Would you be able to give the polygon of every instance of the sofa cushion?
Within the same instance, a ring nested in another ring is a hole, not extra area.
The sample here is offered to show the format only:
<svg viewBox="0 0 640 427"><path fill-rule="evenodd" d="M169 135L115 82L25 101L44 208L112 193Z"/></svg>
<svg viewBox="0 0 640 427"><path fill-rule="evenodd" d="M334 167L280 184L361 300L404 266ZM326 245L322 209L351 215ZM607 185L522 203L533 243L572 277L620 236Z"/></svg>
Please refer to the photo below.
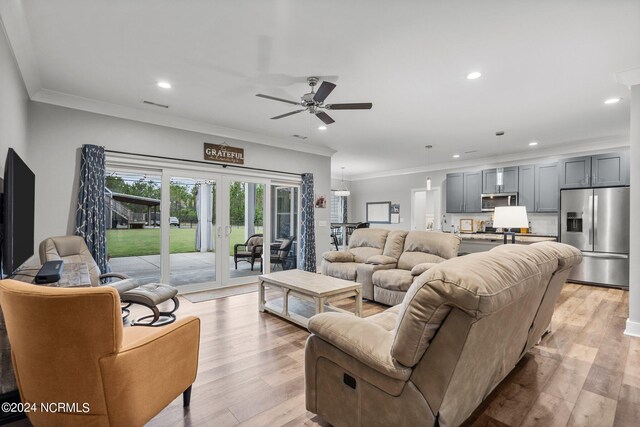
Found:
<svg viewBox="0 0 640 427"><path fill-rule="evenodd" d="M339 251L329 251L324 253L323 254L323 259L332 262L354 262L355 258L353 254L349 252Z"/></svg>
<svg viewBox="0 0 640 427"><path fill-rule="evenodd" d="M379 249L379 253L381 254L384 247L389 230L373 228L369 228L367 229L355 229L349 239L349 250L354 249L352 248L366 247Z"/></svg>
<svg viewBox="0 0 640 427"><path fill-rule="evenodd" d="M357 274L357 266L360 264L356 262L338 262L334 263L324 262L323 265L323 273L329 276L346 280L355 281Z"/></svg>
<svg viewBox="0 0 640 427"><path fill-rule="evenodd" d="M461 241L460 237L450 233L427 231L410 231L405 238L403 252L399 259L398 267L409 270L413 268L416 264L426 262L439 262L445 259L449 259L457 256L458 251ZM432 254L435 257L423 257L417 254Z"/></svg>
<svg viewBox="0 0 640 427"><path fill-rule="evenodd" d="M369 258L368 258L366 262L367 264L382 265L396 264L397 263L397 259L389 256L381 255L375 255Z"/></svg>
<svg viewBox="0 0 640 427"><path fill-rule="evenodd" d="M400 305L396 305L380 313L367 317L368 321L375 323L384 329L388 331L392 331L395 327L399 310L400 310Z"/></svg>
<svg viewBox="0 0 640 427"><path fill-rule="evenodd" d="M431 263L425 262L427 263L421 263L414 266L411 270L411 275L414 276L418 276L420 275L431 268L438 265L438 263Z"/></svg>
<svg viewBox="0 0 640 427"><path fill-rule="evenodd" d="M368 259L376 255L382 255L382 248L364 247L356 247L351 249L350 247L349 252L353 254L355 262L361 263L365 263Z"/></svg>
<svg viewBox="0 0 640 427"><path fill-rule="evenodd" d="M412 270L416 265L421 264L428 263L437 264L447 260L437 255L432 254L423 252L403 252L401 256L398 261L398 268L408 270Z"/></svg>
<svg viewBox="0 0 640 427"><path fill-rule="evenodd" d="M384 247L383 255L393 258L397 260L400 256L403 250L405 238L408 232L401 230L390 231L387 237Z"/></svg>
<svg viewBox="0 0 640 427"><path fill-rule="evenodd" d="M374 272L372 280L374 285L375 286L398 291L406 291L410 288L414 278L410 271L401 269L390 269L386 270L381 270Z"/></svg>
<svg viewBox="0 0 640 427"><path fill-rule="evenodd" d="M530 258L517 253L502 251L489 251L451 259L428 270L416 279L404 298L398 317L392 349L392 356L405 366L413 366L420 360L430 341L454 305L474 319L480 319L507 306L540 285L542 275L539 268Z"/></svg>

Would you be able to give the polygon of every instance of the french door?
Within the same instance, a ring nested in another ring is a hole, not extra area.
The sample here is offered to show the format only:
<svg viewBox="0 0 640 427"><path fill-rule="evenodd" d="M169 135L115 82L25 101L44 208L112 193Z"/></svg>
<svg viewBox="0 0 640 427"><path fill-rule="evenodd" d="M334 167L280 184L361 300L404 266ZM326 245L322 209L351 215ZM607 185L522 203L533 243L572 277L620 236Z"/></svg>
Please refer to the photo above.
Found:
<svg viewBox="0 0 640 427"><path fill-rule="evenodd" d="M270 187L268 179L238 175L227 175L177 170L167 170L163 176L167 195L162 201L170 206L164 208L173 215L163 221L162 257L163 261L162 277L163 281L177 287L183 293L254 282L263 271L269 271L270 257L263 254L270 254L269 239L263 238L270 235L270 211L269 207Z"/></svg>
<svg viewBox="0 0 640 427"><path fill-rule="evenodd" d="M222 173L207 166L175 162L164 162L132 156L112 154L107 160L109 175L106 191L109 195L110 228L107 233L107 243L113 270L128 274L142 283L157 282L172 284L184 293L255 282L261 273L296 268L299 235L300 179L257 172L242 173L231 170Z"/></svg>

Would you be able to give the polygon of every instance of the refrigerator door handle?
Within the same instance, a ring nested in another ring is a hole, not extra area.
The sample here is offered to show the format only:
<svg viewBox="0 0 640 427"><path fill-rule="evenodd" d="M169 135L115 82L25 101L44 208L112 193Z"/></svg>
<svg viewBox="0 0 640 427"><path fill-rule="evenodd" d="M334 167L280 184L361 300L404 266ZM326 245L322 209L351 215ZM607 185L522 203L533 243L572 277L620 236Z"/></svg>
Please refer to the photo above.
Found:
<svg viewBox="0 0 640 427"><path fill-rule="evenodd" d="M595 195L594 198L593 211L594 209L593 220L593 241L594 247L597 243L597 239L598 221L598 195Z"/></svg>
<svg viewBox="0 0 640 427"><path fill-rule="evenodd" d="M588 244L593 246L593 196L589 196L588 203L589 211L588 209L588 214L591 220L590 222L590 226L588 232L589 236L588 237Z"/></svg>

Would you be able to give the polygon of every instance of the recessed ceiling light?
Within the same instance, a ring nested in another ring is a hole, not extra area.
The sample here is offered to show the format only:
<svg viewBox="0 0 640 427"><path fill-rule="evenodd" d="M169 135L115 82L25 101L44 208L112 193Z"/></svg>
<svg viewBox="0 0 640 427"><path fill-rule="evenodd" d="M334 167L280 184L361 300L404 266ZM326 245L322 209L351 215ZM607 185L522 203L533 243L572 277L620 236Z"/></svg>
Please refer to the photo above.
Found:
<svg viewBox="0 0 640 427"><path fill-rule="evenodd" d="M538 145L538 142L534 141L531 142L527 145L531 146L535 146Z"/></svg>
<svg viewBox="0 0 640 427"><path fill-rule="evenodd" d="M605 104L614 104L619 102L619 101L623 99L619 97L613 97L615 98L610 98L604 101Z"/></svg>
<svg viewBox="0 0 640 427"><path fill-rule="evenodd" d="M327 128L326 126L322 125L320 126L318 126L318 130L326 130Z"/></svg>
<svg viewBox="0 0 640 427"><path fill-rule="evenodd" d="M170 83L163 81L161 81L156 84L161 88L166 89L170 89L172 87Z"/></svg>
<svg viewBox="0 0 640 427"><path fill-rule="evenodd" d="M476 71L474 72L469 73L466 77L471 80L479 78L482 74L479 72Z"/></svg>
<svg viewBox="0 0 640 427"><path fill-rule="evenodd" d="M451 157L455 158L459 158L461 156L459 154L455 154Z"/></svg>

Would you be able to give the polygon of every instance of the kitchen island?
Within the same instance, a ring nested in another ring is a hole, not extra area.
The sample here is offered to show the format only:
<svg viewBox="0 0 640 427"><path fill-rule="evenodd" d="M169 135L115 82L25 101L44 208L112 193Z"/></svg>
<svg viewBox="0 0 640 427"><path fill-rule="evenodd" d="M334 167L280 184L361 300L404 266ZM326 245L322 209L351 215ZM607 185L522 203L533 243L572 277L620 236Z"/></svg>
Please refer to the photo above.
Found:
<svg viewBox="0 0 640 427"><path fill-rule="evenodd" d="M499 245L503 244L503 233L461 233L460 236L462 240L459 251L462 254L473 253L487 251ZM515 237L516 241L516 244L530 244L545 241L557 241L557 236L532 234L517 233Z"/></svg>

